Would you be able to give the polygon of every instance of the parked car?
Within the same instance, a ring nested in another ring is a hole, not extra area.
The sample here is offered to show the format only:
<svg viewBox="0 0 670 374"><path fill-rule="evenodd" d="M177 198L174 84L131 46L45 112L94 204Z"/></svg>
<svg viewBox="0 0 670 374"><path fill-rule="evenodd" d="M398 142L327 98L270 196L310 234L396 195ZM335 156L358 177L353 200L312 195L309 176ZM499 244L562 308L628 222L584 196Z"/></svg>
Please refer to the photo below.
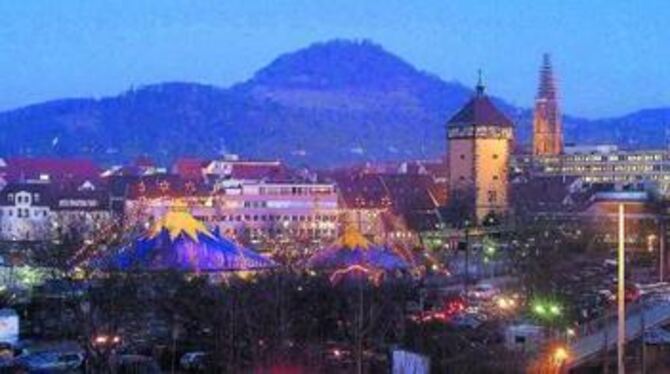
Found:
<svg viewBox="0 0 670 374"><path fill-rule="evenodd" d="M476 315L463 313L459 315L452 317L449 323L456 327L476 329L484 322Z"/></svg>
<svg viewBox="0 0 670 374"><path fill-rule="evenodd" d="M81 367L84 361L84 356L83 352L51 351L44 351L35 353L19 356L17 361L20 366L31 372L42 372L46 371L50 372L55 371L66 371L75 370Z"/></svg>
<svg viewBox="0 0 670 374"><path fill-rule="evenodd" d="M467 296L477 299L486 300L490 300L499 293L499 289L490 284L484 283L475 286L469 291Z"/></svg>
<svg viewBox="0 0 670 374"><path fill-rule="evenodd" d="M210 354L200 351L190 352L186 353L181 357L180 361L180 365L182 369L189 371L205 371L209 366Z"/></svg>

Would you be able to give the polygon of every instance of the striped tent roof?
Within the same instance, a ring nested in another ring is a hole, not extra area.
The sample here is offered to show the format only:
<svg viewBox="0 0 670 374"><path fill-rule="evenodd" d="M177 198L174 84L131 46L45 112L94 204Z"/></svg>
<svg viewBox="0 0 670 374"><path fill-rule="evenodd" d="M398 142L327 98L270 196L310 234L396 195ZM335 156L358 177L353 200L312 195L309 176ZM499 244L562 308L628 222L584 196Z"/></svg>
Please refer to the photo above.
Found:
<svg viewBox="0 0 670 374"><path fill-rule="evenodd" d="M155 223L146 233L109 255L94 261L98 268L110 270L128 270L133 269L153 271L173 270L189 272L216 272L266 269L275 266L274 262L249 249L243 247L219 235L208 230L205 225L186 212L178 211L173 211L168 213Z"/></svg>
<svg viewBox="0 0 670 374"><path fill-rule="evenodd" d="M399 255L386 246L376 245L367 240L360 232L351 226L348 226L340 238L330 246L317 251L307 262L308 267L316 269L330 269L335 270L344 269L355 266L369 269L386 271L401 270L409 268L409 264Z"/></svg>

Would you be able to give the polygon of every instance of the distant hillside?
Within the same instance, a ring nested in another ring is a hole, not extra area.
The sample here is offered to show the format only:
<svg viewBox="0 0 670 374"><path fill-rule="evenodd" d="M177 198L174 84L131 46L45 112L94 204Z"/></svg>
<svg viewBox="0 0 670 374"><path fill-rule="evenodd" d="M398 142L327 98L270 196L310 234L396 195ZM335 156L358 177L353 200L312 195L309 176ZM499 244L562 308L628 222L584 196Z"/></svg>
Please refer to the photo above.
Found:
<svg viewBox="0 0 670 374"><path fill-rule="evenodd" d="M620 117L596 120L590 123L591 126L586 126L579 128L571 129L571 132L579 134L578 140L591 143L602 142L617 144L622 147L629 148L662 148L667 146L670 132L670 108L659 108L642 110Z"/></svg>
<svg viewBox="0 0 670 374"><path fill-rule="evenodd" d="M433 75L421 71L374 43L337 40L318 44L279 57L249 80L227 88L189 83L169 83L147 86L104 99L76 99L58 100L0 113L0 153L15 155L73 155L88 156L104 162L124 161L145 153L166 164L181 155L213 156L225 151L239 153L247 157L282 158L292 163L325 166L369 160L383 160L438 156L445 151L445 122L472 94L471 89L456 82L446 82ZM615 142L628 146L659 146L664 144L666 126L670 119L670 108L638 112L621 118L593 121L570 117L566 119L566 140L578 142ZM497 98L500 107L516 121L518 142L528 143L530 131L530 110L514 107Z"/></svg>

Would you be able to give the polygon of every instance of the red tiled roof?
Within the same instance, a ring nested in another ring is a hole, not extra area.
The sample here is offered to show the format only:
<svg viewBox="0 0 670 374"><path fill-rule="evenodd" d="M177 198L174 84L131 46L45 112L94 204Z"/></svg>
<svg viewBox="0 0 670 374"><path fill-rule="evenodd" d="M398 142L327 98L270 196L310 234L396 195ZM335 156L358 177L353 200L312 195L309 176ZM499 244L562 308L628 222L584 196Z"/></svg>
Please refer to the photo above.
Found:
<svg viewBox="0 0 670 374"><path fill-rule="evenodd" d="M209 170L205 171L215 176L244 180L286 181L290 180L293 176L286 167L286 166L279 161L246 161L234 160L230 161L226 160L222 161L216 160L207 162L204 167Z"/></svg>
<svg viewBox="0 0 670 374"><path fill-rule="evenodd" d="M441 161L425 162L424 161L423 166L425 167L427 174L437 178L446 178L448 173L448 169L447 167L446 160L439 160Z"/></svg>
<svg viewBox="0 0 670 374"><path fill-rule="evenodd" d="M525 177L511 183L511 200L515 202L516 209L520 212L536 213L545 212L559 212L576 209L574 205L565 205L566 199L569 195L573 199L582 198L575 194L571 194L569 189L571 184L578 178L574 177L553 176L535 176L537 177L525 178Z"/></svg>
<svg viewBox="0 0 670 374"><path fill-rule="evenodd" d="M286 179L288 174L285 168L282 164L234 164L232 170L231 177L234 179L247 179L258 180L262 179L279 180Z"/></svg>
<svg viewBox="0 0 670 374"><path fill-rule="evenodd" d="M377 208L381 209L390 207L391 203L391 199L378 175L370 174L364 174L360 175L349 176L345 175L338 175L334 177L345 205L351 208Z"/></svg>
<svg viewBox="0 0 670 374"><path fill-rule="evenodd" d="M413 210L428 210L437 208L437 203L431 194L431 190L435 184L433 178L427 175L391 174L393 175L381 175L380 177L391 198L394 209L400 212L407 212Z"/></svg>
<svg viewBox="0 0 670 374"><path fill-rule="evenodd" d="M174 163L172 172L178 175L182 178L192 180L199 180L203 178L203 167L207 164L206 160L198 158L180 158Z"/></svg>
<svg viewBox="0 0 670 374"><path fill-rule="evenodd" d="M6 160L5 176L8 181L14 182L31 179L39 179L40 175L48 175L52 181L79 181L90 180L94 181L100 179L101 169L92 160L86 159L35 158L11 158Z"/></svg>
<svg viewBox="0 0 670 374"><path fill-rule="evenodd" d="M486 95L482 93L478 93L458 112L448 121L448 125L493 125L503 127L512 127L513 123L500 111L495 106Z"/></svg>
<svg viewBox="0 0 670 374"><path fill-rule="evenodd" d="M352 208L391 208L400 213L416 210L428 210L435 209L437 204L431 191L437 188L432 177L427 175L395 174L361 174L352 176L342 175L334 176L345 205Z"/></svg>

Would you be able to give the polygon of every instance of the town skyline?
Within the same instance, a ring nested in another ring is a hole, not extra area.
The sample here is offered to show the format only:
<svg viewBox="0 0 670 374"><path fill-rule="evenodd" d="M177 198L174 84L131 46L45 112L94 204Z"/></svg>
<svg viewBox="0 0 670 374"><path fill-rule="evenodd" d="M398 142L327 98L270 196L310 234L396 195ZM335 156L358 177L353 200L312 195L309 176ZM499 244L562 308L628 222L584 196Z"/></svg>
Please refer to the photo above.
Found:
<svg viewBox="0 0 670 374"><path fill-rule="evenodd" d="M220 1L210 0L58 1L0 2L0 215L0 372L153 373L485 373L670 372L670 254L670 100L666 18L670 10L661 0L639 3L597 0L525 1L278 0Z"/></svg>

